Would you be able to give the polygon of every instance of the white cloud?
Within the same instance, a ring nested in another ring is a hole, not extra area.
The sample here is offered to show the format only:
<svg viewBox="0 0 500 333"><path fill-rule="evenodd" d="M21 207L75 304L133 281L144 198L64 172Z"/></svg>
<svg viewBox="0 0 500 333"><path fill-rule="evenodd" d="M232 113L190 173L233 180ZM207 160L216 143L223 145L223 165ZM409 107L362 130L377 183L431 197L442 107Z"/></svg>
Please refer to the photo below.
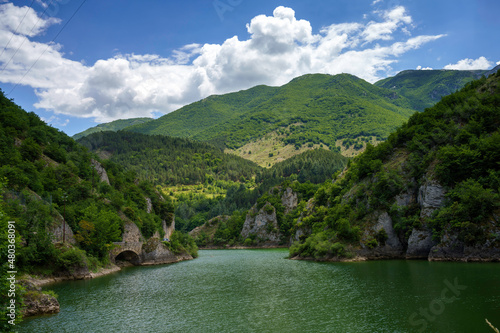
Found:
<svg viewBox="0 0 500 333"><path fill-rule="evenodd" d="M383 22L377 22L373 21L369 22L362 34L366 42L372 42L376 40L392 40L393 38L392 34L400 27L406 24L410 24L412 21L412 17L406 14L406 9L402 6L398 6L391 10L382 12L381 15L384 20ZM408 33L407 27L405 32Z"/></svg>
<svg viewBox="0 0 500 333"><path fill-rule="evenodd" d="M419 70L433 70L433 68L429 67L423 67L419 65L416 69Z"/></svg>
<svg viewBox="0 0 500 333"><path fill-rule="evenodd" d="M404 7L400 6L387 11L377 12L379 20L366 23L347 22L324 27L315 35L310 22L296 18L293 9L280 6L275 9L272 16L261 15L254 17L247 26L249 37L243 40L236 36L226 40L221 44L189 44L175 51L170 57L147 54L119 54L112 58L99 60L94 64L72 61L64 56L62 45L54 44L49 45L32 41L29 31L23 27L23 33L14 34L16 22L26 13L26 7L18 7L10 4L0 6L0 12L8 13L9 22L1 20L0 45L5 45L9 38L13 36L13 42L0 57L0 64L2 68L23 41L22 47L0 77L0 82L20 83L33 87L40 101L34 106L63 114L79 117L95 118L99 122L142 116L152 116L158 112L166 113L212 94L218 94L249 88L258 84L277 85L285 84L293 78L308 73L325 73L329 74L350 73L371 82L382 78L399 56L445 35L421 36L395 41L394 33L400 29L410 32L412 19ZM44 29L58 21L41 19L41 29L36 30L39 35ZM30 20L39 19L31 8L29 12ZM25 75L34 62L46 50L44 54L32 69ZM369 47L375 40L379 43Z"/></svg>
<svg viewBox="0 0 500 333"><path fill-rule="evenodd" d="M470 58L463 59L459 61L455 64L449 64L444 67L444 69L455 70L481 70L490 69L493 65L493 63L489 61L483 56L482 56L477 59L468 59Z"/></svg>

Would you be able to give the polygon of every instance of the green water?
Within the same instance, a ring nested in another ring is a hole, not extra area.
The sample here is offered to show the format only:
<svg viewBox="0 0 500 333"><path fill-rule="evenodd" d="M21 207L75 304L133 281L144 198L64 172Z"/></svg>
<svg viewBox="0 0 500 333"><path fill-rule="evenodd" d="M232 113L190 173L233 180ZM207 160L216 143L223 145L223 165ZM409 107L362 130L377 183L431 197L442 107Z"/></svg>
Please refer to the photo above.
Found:
<svg viewBox="0 0 500 333"><path fill-rule="evenodd" d="M458 263L431 263L424 261L380 261L349 263L320 263L286 260L287 250L203 250L198 259L171 265L129 268L115 274L91 280L62 283L49 287L59 295L61 312L56 315L27 320L22 325L20 332L137 332L377 332L493 332L485 323L485 317L500 327L500 264Z"/></svg>

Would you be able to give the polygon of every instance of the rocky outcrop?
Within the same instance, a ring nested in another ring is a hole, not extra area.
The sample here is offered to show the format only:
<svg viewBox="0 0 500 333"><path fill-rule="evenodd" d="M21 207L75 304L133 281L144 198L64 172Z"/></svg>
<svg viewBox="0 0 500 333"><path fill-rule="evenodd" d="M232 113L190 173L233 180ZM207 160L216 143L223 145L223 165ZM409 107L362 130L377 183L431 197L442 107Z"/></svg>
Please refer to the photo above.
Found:
<svg viewBox="0 0 500 333"><path fill-rule="evenodd" d="M21 283L24 287L26 291L23 296L23 300L24 306L22 310L23 317L27 317L41 315L58 313L60 311L60 307L59 303L55 297L49 294L42 292L40 287L35 286L32 282L25 280L21 281Z"/></svg>
<svg viewBox="0 0 500 333"><path fill-rule="evenodd" d="M189 255L185 254L181 255L177 255L171 252L166 245L163 244L158 238L152 237L145 243L143 245L141 256L141 265L155 265L171 263L177 262L179 261L193 259L193 257Z"/></svg>
<svg viewBox="0 0 500 333"><path fill-rule="evenodd" d="M104 167L102 167L101 163L93 159L91 159L91 164L97 172L100 178L100 181L103 182L107 183L108 185L110 184L108 176Z"/></svg>
<svg viewBox="0 0 500 333"><path fill-rule="evenodd" d="M262 242L272 245L278 245L280 240L279 229L276 214L276 210L268 201L259 211L255 205L248 213L241 232L242 239L247 239L254 235Z"/></svg>
<svg viewBox="0 0 500 333"><path fill-rule="evenodd" d="M128 243L141 242L143 241L143 237L140 230L136 224L132 222L129 222L125 223L124 228L123 237L122 235L123 242Z"/></svg>
<svg viewBox="0 0 500 333"><path fill-rule="evenodd" d="M443 206L446 192L443 186L440 185L437 181L431 180L432 181L427 181L419 188L418 197L417 201L421 207L421 212L420 216L423 218L430 217L435 210L440 208Z"/></svg>
<svg viewBox="0 0 500 333"><path fill-rule="evenodd" d="M408 240L408 247L406 253L406 259L423 259L428 258L431 249L438 243L433 240L431 231L427 229L421 230L414 228Z"/></svg>
<svg viewBox="0 0 500 333"><path fill-rule="evenodd" d="M169 239L170 239L172 235L175 230L175 217L173 214L170 223L166 223L168 222L165 220L162 221L162 226L164 233L164 238Z"/></svg>
<svg viewBox="0 0 500 333"><path fill-rule="evenodd" d="M293 190L289 187L283 191L283 193L281 199L282 204L285 208L284 213L286 215L296 208L298 204L298 197L297 193L293 192Z"/></svg>
<svg viewBox="0 0 500 333"><path fill-rule="evenodd" d="M442 238L440 243L432 248L429 254L429 261L461 261L465 262L472 261L500 261L500 233L497 234L495 238L488 240L482 244L477 244L473 246L469 246L459 239L458 235L445 233L445 234Z"/></svg>
<svg viewBox="0 0 500 333"><path fill-rule="evenodd" d="M74 245L76 244L76 240L75 240L73 231L67 222L62 219L62 216L61 219L56 219L53 226L49 228L49 232L52 236L52 241L55 243L60 243L65 242Z"/></svg>
<svg viewBox="0 0 500 333"><path fill-rule="evenodd" d="M359 250L357 254L364 257L371 258L401 258L404 254L404 250L397 234L394 230L392 220L387 212L383 211L375 214L377 217L376 224L365 231L361 241L362 249ZM376 240L376 246L366 246L370 244L370 240ZM383 234L383 237L379 236Z"/></svg>
<svg viewBox="0 0 500 333"><path fill-rule="evenodd" d="M146 210L148 214L151 214L153 210L153 207L151 198L147 197L145 198L146 200L147 208Z"/></svg>

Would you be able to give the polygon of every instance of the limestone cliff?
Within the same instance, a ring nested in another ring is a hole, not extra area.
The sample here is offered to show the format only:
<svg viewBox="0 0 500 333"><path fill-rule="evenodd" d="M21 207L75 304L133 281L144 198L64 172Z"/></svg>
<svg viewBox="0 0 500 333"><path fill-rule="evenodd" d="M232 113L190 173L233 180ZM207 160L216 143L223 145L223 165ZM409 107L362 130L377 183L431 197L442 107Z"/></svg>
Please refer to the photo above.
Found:
<svg viewBox="0 0 500 333"><path fill-rule="evenodd" d="M268 201L259 211L255 205L248 213L241 232L242 239L246 239L252 236L256 237L262 245L278 245L280 240L279 228L276 214L276 210Z"/></svg>

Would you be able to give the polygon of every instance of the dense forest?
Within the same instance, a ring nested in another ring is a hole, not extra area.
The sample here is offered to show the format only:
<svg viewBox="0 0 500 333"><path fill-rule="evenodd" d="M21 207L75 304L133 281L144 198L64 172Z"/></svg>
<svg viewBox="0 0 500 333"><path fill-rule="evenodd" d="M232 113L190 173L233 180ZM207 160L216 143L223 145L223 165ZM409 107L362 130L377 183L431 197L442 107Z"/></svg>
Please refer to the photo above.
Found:
<svg viewBox="0 0 500 333"><path fill-rule="evenodd" d="M254 177L261 168L249 161L233 155L223 153L220 149L208 144L181 138L175 138L157 135L151 136L138 133L121 131L117 132L106 132L94 133L77 141L90 150L110 158L109 160L122 166L127 170L133 171L142 180L147 180L161 185L194 184L211 184L219 180L236 182Z"/></svg>
<svg viewBox="0 0 500 333"><path fill-rule="evenodd" d="M3 230L0 248L5 248L7 239L6 221L14 221L17 246L15 268L20 274L26 272L47 275L83 267L94 269L109 262L108 252L113 242L120 241L125 221L134 220L145 237L151 237L155 231L163 233L162 220L171 221L174 208L171 199L159 193L151 182L139 181L135 173L114 162L107 160L103 161L65 134L45 124L36 114L24 111L0 91L0 187L2 198L0 206L0 220ZM77 244L62 243L64 239L55 239L54 231L65 222L72 228ZM106 171L110 183L101 180L95 165L101 165ZM1 251L1 263L7 263L7 251ZM151 213L147 213L147 197L151 202ZM3 303L9 300L2 297L2 309L6 309ZM2 282L7 271L2 269ZM180 236L181 241L190 241ZM8 295L2 291L1 296Z"/></svg>
<svg viewBox="0 0 500 333"><path fill-rule="evenodd" d="M243 184L234 184L228 188L226 194L213 198L209 198L201 194L183 194L177 197L175 204L176 227L183 231L189 231L211 219L218 216L231 216L236 214L238 220L244 219L247 210L251 208L260 198L276 186L286 184L294 184L294 189L303 196L311 196L321 184L343 169L347 164L348 159L337 153L319 149L300 154L282 162L278 163L269 169L263 169L256 179L255 187L249 188Z"/></svg>
<svg viewBox="0 0 500 333"><path fill-rule="evenodd" d="M497 225L500 205L500 99L500 72L491 76L470 83L460 91L444 98L433 107L424 112L415 114L383 143L376 147L371 147L349 164L348 170L331 182L319 188L314 197L314 208L302 216L297 227L310 231L310 236L294 244L290 249L291 256L323 258L352 256L361 244L365 248L376 248L385 244L388 235L382 231L368 238L365 231L371 222L376 211L387 211L394 224L394 229L403 244L408 243L408 239L414 228L430 231L436 243L452 239L458 247L500 248L500 232ZM430 182L443 187L446 194L444 205L429 216L422 212L416 200L404 205L399 204L397 198L408 194L409 198L418 194L420 187Z"/></svg>

